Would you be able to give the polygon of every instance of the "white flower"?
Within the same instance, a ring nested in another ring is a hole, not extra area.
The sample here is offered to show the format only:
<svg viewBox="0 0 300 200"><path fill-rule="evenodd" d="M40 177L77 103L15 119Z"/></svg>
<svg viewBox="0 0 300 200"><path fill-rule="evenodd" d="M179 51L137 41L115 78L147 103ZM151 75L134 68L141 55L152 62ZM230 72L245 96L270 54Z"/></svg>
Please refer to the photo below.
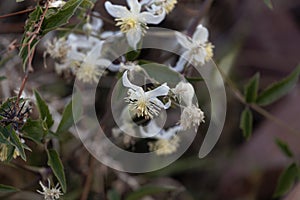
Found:
<svg viewBox="0 0 300 200"><path fill-rule="evenodd" d="M176 135L175 134L172 138L168 139L159 139L158 141L154 142L150 142L148 143L150 152L151 151L156 151L154 152L158 155L168 155L173 153L176 152L179 146L180 138Z"/></svg>
<svg viewBox="0 0 300 200"><path fill-rule="evenodd" d="M181 82L178 83L174 89L172 89L172 91L177 97L180 103L182 101L188 106L192 104L192 100L195 93L194 90L193 86L190 83L181 81Z"/></svg>
<svg viewBox="0 0 300 200"><path fill-rule="evenodd" d="M51 188L50 180L48 178L48 187L44 185L43 185L41 181L39 183L42 188L43 191L41 191L37 190L37 192L43 195L44 195L44 199L47 200L55 200L59 199L62 194L63 196L63 193L61 193L60 188L58 183L55 187Z"/></svg>
<svg viewBox="0 0 300 200"><path fill-rule="evenodd" d="M101 54L101 51L103 43L102 41L101 43L93 47L90 51L85 54L78 54L79 58L75 58L73 59L77 59L79 68L76 71L76 75L78 79L86 83L89 83L98 82L99 78L104 72L105 68L109 66L111 62L108 59L100 58Z"/></svg>
<svg viewBox="0 0 300 200"><path fill-rule="evenodd" d="M124 63L120 63L120 70L124 71L125 70L134 71L138 71L136 72L141 71L143 70L141 67L141 66L134 62L128 62Z"/></svg>
<svg viewBox="0 0 300 200"><path fill-rule="evenodd" d="M194 105L190 105L190 106L184 108L181 114L180 121L180 125L182 126L183 130L187 130L188 129L192 127L190 126L195 126L195 130L199 126L201 122L204 122L204 114L202 110Z"/></svg>
<svg viewBox="0 0 300 200"><path fill-rule="evenodd" d="M129 88L128 93L129 96L125 98L126 102L130 103L129 104L129 110L133 112L138 117L145 117L146 119L153 118L153 117L158 115L160 110L163 109L168 109L171 104L170 100L168 103L164 104L156 97L162 96L166 96L168 93L170 88L168 87L166 83L165 83L158 87L153 90L145 92L142 87L132 84L128 79L127 72L129 71L125 71L123 75L122 80L124 86Z"/></svg>
<svg viewBox="0 0 300 200"><path fill-rule="evenodd" d="M54 38L52 42L51 41L47 41L46 46L46 51L53 59L57 59L64 60L66 57L68 53L68 52L71 48L65 38L58 38L60 39Z"/></svg>
<svg viewBox="0 0 300 200"><path fill-rule="evenodd" d="M141 12L141 7L142 5L137 1L139 0L127 0L127 3L130 9L129 11L125 6L115 5L111 4L109 1L105 2L105 7L108 13L112 16L116 18L115 20L117 21L116 26L120 26L121 31L126 34L127 39L129 44L132 48L136 50L137 46L137 44L140 40L143 34L145 34L147 27L148 29L147 24L157 24L161 22L164 18L164 16L162 15L154 15L153 13L147 12Z"/></svg>
<svg viewBox="0 0 300 200"><path fill-rule="evenodd" d="M175 68L173 69L177 71L182 71L187 61L185 60L190 60L192 64L198 65L196 64L198 64L202 65L213 57L213 50L214 46L209 42L208 43L208 38L209 34L207 29L200 24L191 38L180 33L176 33L177 41L178 39L179 44L185 48L186 50L182 55L177 63Z"/></svg>
<svg viewBox="0 0 300 200"><path fill-rule="evenodd" d="M61 0L52 0L51 2L50 0L49 7L50 8L59 8L65 5L66 2Z"/></svg>
<svg viewBox="0 0 300 200"><path fill-rule="evenodd" d="M176 4L177 4L177 0L144 0L140 3L148 5L147 6L147 9L151 12L158 14L168 14L174 9Z"/></svg>
<svg viewBox="0 0 300 200"><path fill-rule="evenodd" d="M146 126L147 128L147 130L145 130L145 127L141 127L141 126L139 127L141 135L142 136L147 138L151 137L152 138L169 140L170 139L174 136L175 136L177 132L182 130L182 127L179 125L177 125L173 127L171 127L166 130L158 126L156 122L153 120L151 120L149 124Z"/></svg>
<svg viewBox="0 0 300 200"><path fill-rule="evenodd" d="M96 35L103 25L103 20L98 17L91 17L91 21L90 18L89 16L87 20L87 21L88 22L83 25L83 31L88 34L86 35L94 34ZM99 13L95 12L93 12L93 15L98 16L100 16Z"/></svg>

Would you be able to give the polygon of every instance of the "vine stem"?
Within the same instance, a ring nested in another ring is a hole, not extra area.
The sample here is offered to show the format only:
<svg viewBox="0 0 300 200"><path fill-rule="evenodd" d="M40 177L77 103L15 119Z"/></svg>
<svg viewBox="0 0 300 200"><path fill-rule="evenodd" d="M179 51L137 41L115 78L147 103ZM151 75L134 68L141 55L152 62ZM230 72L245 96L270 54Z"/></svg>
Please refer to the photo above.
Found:
<svg viewBox="0 0 300 200"><path fill-rule="evenodd" d="M32 43L37 36L41 29L42 24L49 7L49 0L47 0L46 4L45 5L45 10L44 10L39 22L37 25L35 30L31 33L30 32L31 37L28 43L26 44L28 47L27 53L28 53L27 69L26 69L24 78L23 78L22 82L17 98L16 104L18 107L20 97L21 97L23 91L27 82L29 73L33 71L32 64L33 57L35 52L35 48L34 46L31 50L30 48Z"/></svg>
<svg viewBox="0 0 300 200"><path fill-rule="evenodd" d="M283 121L280 119L276 117L269 112L258 105L254 103L247 103L243 95L235 84L224 72L213 60L212 61L219 71L223 79L233 93L236 98L243 104L250 107L252 109L261 115L268 119L272 121L276 124L282 128L286 129L289 133L296 135L300 133L293 128L292 128Z"/></svg>

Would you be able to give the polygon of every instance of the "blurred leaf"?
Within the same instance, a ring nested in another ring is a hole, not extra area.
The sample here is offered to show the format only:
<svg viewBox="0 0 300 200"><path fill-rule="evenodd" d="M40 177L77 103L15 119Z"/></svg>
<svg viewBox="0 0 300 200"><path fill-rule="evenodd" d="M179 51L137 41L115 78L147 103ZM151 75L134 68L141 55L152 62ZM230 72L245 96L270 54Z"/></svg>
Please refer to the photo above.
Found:
<svg viewBox="0 0 300 200"><path fill-rule="evenodd" d="M63 112L62 118L58 127L56 131L56 134L67 131L74 123L76 123L81 115L82 111L82 106L81 102L82 100L80 95L77 91L77 93L73 95L73 99L72 100L65 108Z"/></svg>
<svg viewBox="0 0 300 200"><path fill-rule="evenodd" d="M205 80L201 77L185 77L185 79L191 83L194 82L200 82Z"/></svg>
<svg viewBox="0 0 300 200"><path fill-rule="evenodd" d="M44 120L45 120L46 123L48 128L49 128L53 125L54 121L50 112L48 106L44 100L36 90L34 92L36 99L37 104L41 119Z"/></svg>
<svg viewBox="0 0 300 200"><path fill-rule="evenodd" d="M82 2L84 0L71 0L67 2L66 2L64 6L60 9L57 10L57 12L48 17L44 19L44 21L42 25L42 35L44 35L50 31L51 31L67 23L68 23L69 19L72 17L79 6Z"/></svg>
<svg viewBox="0 0 300 200"><path fill-rule="evenodd" d="M252 133L253 119L252 111L247 107L248 108L245 108L241 115L240 124L240 128L241 128L243 132L243 136L247 139L251 136Z"/></svg>
<svg viewBox="0 0 300 200"><path fill-rule="evenodd" d="M150 62L152 63L149 63L141 65L142 68L147 72L149 76L157 81L162 84L163 83L167 82L169 87L175 87L177 83L184 79L184 77L180 74L177 72L176 72L165 65L160 64Z"/></svg>
<svg viewBox="0 0 300 200"><path fill-rule="evenodd" d="M20 190L12 186L11 186L0 184L0 193L7 193L16 192L20 191Z"/></svg>
<svg viewBox="0 0 300 200"><path fill-rule="evenodd" d="M245 101L248 103L252 103L256 101L258 91L259 81L259 77L260 77L259 73L256 73L245 86L244 89Z"/></svg>
<svg viewBox="0 0 300 200"><path fill-rule="evenodd" d="M271 9L273 9L273 5L271 0L264 0L264 3Z"/></svg>
<svg viewBox="0 0 300 200"><path fill-rule="evenodd" d="M127 61L135 61L139 56L141 52L141 51L139 48L137 51L131 50L128 52L127 52L125 56Z"/></svg>
<svg viewBox="0 0 300 200"><path fill-rule="evenodd" d="M276 137L276 141L275 139L277 145L284 154L288 157L292 158L293 156L293 154L289 147L287 143L277 138Z"/></svg>
<svg viewBox="0 0 300 200"><path fill-rule="evenodd" d="M110 190L109 190L107 194L107 199L110 200L121 200L120 194L114 189Z"/></svg>
<svg viewBox="0 0 300 200"><path fill-rule="evenodd" d="M260 94L257 99L257 104L264 106L272 103L279 99L285 95L294 88L298 80L300 72L300 65L298 65L294 71L287 77L282 80L271 85Z"/></svg>
<svg viewBox="0 0 300 200"><path fill-rule="evenodd" d="M41 141L46 134L47 134L48 130L44 128L42 120L36 120L28 119L22 128L22 133L24 133L24 135L23 136L32 140L36 142L37 143L41 144Z"/></svg>
<svg viewBox="0 0 300 200"><path fill-rule="evenodd" d="M8 79L4 76L0 76L0 81L1 81Z"/></svg>
<svg viewBox="0 0 300 200"><path fill-rule="evenodd" d="M294 163L293 163L287 167L282 173L279 178L275 192L273 196L275 197L279 197L285 194L290 190L298 176L299 176L299 167Z"/></svg>
<svg viewBox="0 0 300 200"><path fill-rule="evenodd" d="M144 186L134 191L128 195L125 199L126 200L139 200L143 197L149 195L151 195L160 193L165 192L169 192L177 189L174 187L166 186Z"/></svg>
<svg viewBox="0 0 300 200"><path fill-rule="evenodd" d="M47 150L48 159L48 163L47 163L51 168L55 176L58 180L64 193L65 193L67 188L66 181L63 164L62 163L57 152L55 150L51 149L49 150Z"/></svg>

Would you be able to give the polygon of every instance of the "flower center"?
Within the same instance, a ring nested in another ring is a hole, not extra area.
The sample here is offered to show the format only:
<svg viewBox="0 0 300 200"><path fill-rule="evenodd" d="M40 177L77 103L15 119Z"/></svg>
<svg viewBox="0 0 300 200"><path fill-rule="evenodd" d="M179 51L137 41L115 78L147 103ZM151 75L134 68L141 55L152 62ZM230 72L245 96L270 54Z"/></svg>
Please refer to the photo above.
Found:
<svg viewBox="0 0 300 200"><path fill-rule="evenodd" d="M208 61L213 57L213 51L214 45L210 44L212 43L208 43L205 45L206 55L205 60Z"/></svg>
<svg viewBox="0 0 300 200"><path fill-rule="evenodd" d="M177 0L165 0L164 4L163 2L164 6L163 4L165 10L167 14L171 12L174 8L175 6L176 3L177 5Z"/></svg>
<svg viewBox="0 0 300 200"><path fill-rule="evenodd" d="M116 26L120 26L121 31L125 33L132 29L136 29L138 26L139 22L135 19L131 17L132 18L120 18L116 19L117 23L116 22Z"/></svg>

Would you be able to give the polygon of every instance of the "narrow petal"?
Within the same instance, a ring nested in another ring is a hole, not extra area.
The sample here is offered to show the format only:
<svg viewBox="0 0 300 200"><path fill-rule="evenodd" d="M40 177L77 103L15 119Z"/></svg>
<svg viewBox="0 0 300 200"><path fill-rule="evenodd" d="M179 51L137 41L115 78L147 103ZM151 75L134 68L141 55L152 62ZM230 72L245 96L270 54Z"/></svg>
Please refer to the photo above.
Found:
<svg viewBox="0 0 300 200"><path fill-rule="evenodd" d="M97 59L96 61L96 65L101 66L106 68L110 66L111 65L111 61L107 59L101 58L102 59Z"/></svg>
<svg viewBox="0 0 300 200"><path fill-rule="evenodd" d="M182 127L179 125L175 125L177 126L172 127L167 130L162 131L157 135L156 136L157 139L167 139L167 140L171 138L175 135L176 135L177 132L182 130Z"/></svg>
<svg viewBox="0 0 300 200"><path fill-rule="evenodd" d="M209 34L207 29L203 26L201 24L199 25L198 25L196 30L194 34L193 35L193 41L197 41L198 42L203 43L207 42Z"/></svg>
<svg viewBox="0 0 300 200"><path fill-rule="evenodd" d="M125 71L122 77L122 80L123 86L130 88L136 91L140 89L143 89L139 86L137 86L131 83L128 78L128 71Z"/></svg>
<svg viewBox="0 0 300 200"><path fill-rule="evenodd" d="M150 98L161 96L163 96L167 95L170 89L165 82L164 84L158 87L153 90L149 91L146 92L146 95Z"/></svg>
<svg viewBox="0 0 300 200"><path fill-rule="evenodd" d="M96 63L96 60L100 57L101 53L100 55L102 47L102 46L104 42L103 41L99 43L92 48L87 54L86 59L85 57L85 62L90 63Z"/></svg>
<svg viewBox="0 0 300 200"><path fill-rule="evenodd" d="M182 34L184 33L176 32L175 34L178 42L179 42L180 45L187 49L191 49L192 47L192 42L187 35Z"/></svg>
<svg viewBox="0 0 300 200"><path fill-rule="evenodd" d="M159 107L166 110L167 109L171 106L171 101L169 101L165 104L163 104L163 102L159 100L159 99L155 97L156 98L151 98L149 101L153 103Z"/></svg>
<svg viewBox="0 0 300 200"><path fill-rule="evenodd" d="M136 29L138 30L134 29L133 29L129 31L126 33L127 39L129 46L133 48L135 50L137 49L137 45L141 38L142 34L142 32L140 28Z"/></svg>
<svg viewBox="0 0 300 200"><path fill-rule="evenodd" d="M141 21L147 24L158 24L163 21L166 15L164 11L163 13L159 15L155 15L149 12L142 12L140 15L140 17Z"/></svg>
<svg viewBox="0 0 300 200"><path fill-rule="evenodd" d="M141 9L141 4L137 1L139 0L127 0L127 3L130 9L133 13L140 13Z"/></svg>
<svg viewBox="0 0 300 200"><path fill-rule="evenodd" d="M157 135L159 135L162 130L162 128L157 125L155 121L156 120L151 120L149 124L145 127L141 126L140 127L140 132L143 137L153 137ZM146 131L145 129L146 128Z"/></svg>
<svg viewBox="0 0 300 200"><path fill-rule="evenodd" d="M116 64L118 65L111 63L108 68L110 71L115 72L119 71L121 66L119 65L121 64Z"/></svg>
<svg viewBox="0 0 300 200"><path fill-rule="evenodd" d="M182 72L187 62L189 62L186 60L190 58L188 58L189 51L187 51L181 55L180 58L176 64L174 68L170 68L173 69L174 71L181 72Z"/></svg>
<svg viewBox="0 0 300 200"><path fill-rule="evenodd" d="M112 3L108 1L106 1L104 5L105 7L105 8L110 15L116 18L120 18L128 16L129 12L130 13L128 9L124 6L110 4Z"/></svg>

